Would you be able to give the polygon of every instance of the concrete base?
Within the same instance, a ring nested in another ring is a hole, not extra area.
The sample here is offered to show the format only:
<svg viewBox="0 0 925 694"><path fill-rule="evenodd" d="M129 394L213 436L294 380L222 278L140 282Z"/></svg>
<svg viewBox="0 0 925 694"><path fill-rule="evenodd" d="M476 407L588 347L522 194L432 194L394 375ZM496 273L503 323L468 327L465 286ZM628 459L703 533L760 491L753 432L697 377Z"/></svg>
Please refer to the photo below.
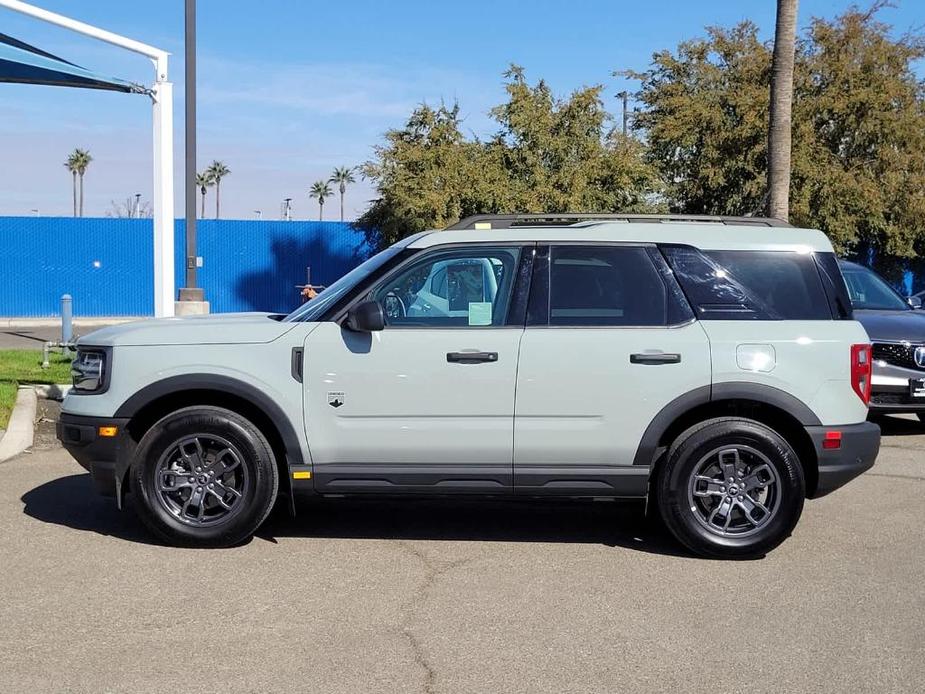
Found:
<svg viewBox="0 0 925 694"><path fill-rule="evenodd" d="M208 301L175 301L175 316L205 315L210 313L210 306Z"/></svg>

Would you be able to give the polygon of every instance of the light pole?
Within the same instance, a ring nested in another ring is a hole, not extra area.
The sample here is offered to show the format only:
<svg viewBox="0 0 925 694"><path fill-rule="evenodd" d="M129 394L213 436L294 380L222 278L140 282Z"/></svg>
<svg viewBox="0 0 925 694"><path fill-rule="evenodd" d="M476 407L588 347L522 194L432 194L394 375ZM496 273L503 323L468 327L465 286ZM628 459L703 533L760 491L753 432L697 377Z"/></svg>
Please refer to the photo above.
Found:
<svg viewBox="0 0 925 694"><path fill-rule="evenodd" d="M257 220L263 219L262 218L262 211L258 209L253 211Z"/></svg>
<svg viewBox="0 0 925 694"><path fill-rule="evenodd" d="M141 193L136 193L135 196L133 212L132 216L135 218L140 218L140 203Z"/></svg>
<svg viewBox="0 0 925 694"><path fill-rule="evenodd" d="M622 133L625 138L628 133L628 99L629 93L626 91L622 91L617 94L618 97L622 99Z"/></svg>
<svg viewBox="0 0 925 694"><path fill-rule="evenodd" d="M285 198L283 202L283 219L286 221L291 221L291 202L292 198Z"/></svg>
<svg viewBox="0 0 925 694"><path fill-rule="evenodd" d="M204 300L204 291L197 287L197 271L198 259L197 255L196 202L196 160L197 156L196 133L196 0L185 0L185 169L184 180L185 202L185 285L179 292L180 313L208 313L208 305Z"/></svg>

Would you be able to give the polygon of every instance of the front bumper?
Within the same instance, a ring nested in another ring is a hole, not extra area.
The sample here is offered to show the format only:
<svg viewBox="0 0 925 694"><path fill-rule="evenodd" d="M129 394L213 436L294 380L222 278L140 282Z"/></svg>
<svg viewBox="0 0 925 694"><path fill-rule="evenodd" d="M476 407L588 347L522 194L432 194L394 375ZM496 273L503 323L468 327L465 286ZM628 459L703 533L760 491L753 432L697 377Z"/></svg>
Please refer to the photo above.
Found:
<svg viewBox="0 0 925 694"><path fill-rule="evenodd" d="M815 447L818 465L818 481L810 496L816 498L823 496L844 485L872 467L879 451L880 443L880 427L871 421L858 424L834 427L828 426L812 426L806 427ZM826 448L822 445L827 433L836 431L841 433L841 443L838 449Z"/></svg>
<svg viewBox="0 0 925 694"><path fill-rule="evenodd" d="M136 445L127 432L128 418L106 418L85 416L62 413L56 425L56 433L63 446L83 468L89 471L99 492L105 496L115 496L121 501L121 487ZM118 427L117 436L107 437L98 435L100 427Z"/></svg>
<svg viewBox="0 0 925 694"><path fill-rule="evenodd" d="M925 397L913 397L910 388L910 380L919 380L925 378L925 370L912 369L884 362L880 360L875 360L873 366L871 399L869 405L870 411L878 414L897 413L913 413L925 411Z"/></svg>

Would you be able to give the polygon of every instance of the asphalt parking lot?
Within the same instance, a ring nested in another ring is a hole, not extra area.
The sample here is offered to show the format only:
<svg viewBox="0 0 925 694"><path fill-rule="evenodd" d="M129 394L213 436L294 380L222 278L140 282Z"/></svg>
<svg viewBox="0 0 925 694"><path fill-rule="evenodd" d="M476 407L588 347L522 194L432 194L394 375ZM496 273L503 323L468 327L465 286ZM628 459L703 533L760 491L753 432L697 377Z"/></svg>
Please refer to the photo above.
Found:
<svg viewBox="0 0 925 694"><path fill-rule="evenodd" d="M808 504L794 536L765 559L746 562L707 561L692 557L642 520L641 507L598 503L541 506L525 503L327 501L303 510L294 520L279 512L250 544L227 550L182 550L155 545L136 519L93 493L88 475L55 444L48 421L41 426L34 450L0 465L0 692L651 692L908 692L925 690L925 429L910 419L890 420L875 469L840 491Z"/></svg>

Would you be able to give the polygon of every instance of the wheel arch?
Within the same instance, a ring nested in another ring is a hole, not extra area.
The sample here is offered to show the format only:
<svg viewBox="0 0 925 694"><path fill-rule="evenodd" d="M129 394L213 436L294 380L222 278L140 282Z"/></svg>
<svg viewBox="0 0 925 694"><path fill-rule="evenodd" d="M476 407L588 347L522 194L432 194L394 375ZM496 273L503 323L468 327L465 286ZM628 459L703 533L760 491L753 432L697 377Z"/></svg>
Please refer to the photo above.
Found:
<svg viewBox="0 0 925 694"><path fill-rule="evenodd" d="M281 407L268 396L252 385L231 377L212 374L191 374L171 377L150 384L134 394L119 407L114 416L130 419L127 427L133 441L137 443L151 427L164 416L183 407L202 405L218 406L235 412L251 421L266 437L274 453L280 473L280 491L286 493L292 501L293 493L289 470L289 465L304 465L304 459L298 434ZM120 489L124 488L129 466L128 462L124 469L117 472L121 479Z"/></svg>
<svg viewBox="0 0 925 694"><path fill-rule="evenodd" d="M784 437L796 452L804 471L807 495L812 496L818 483L818 462L815 447L805 427L822 425L820 421L807 405L789 393L768 385L745 383L722 383L695 389L673 400L660 411L645 430L632 464L650 466L655 472L669 445L679 434L699 422L717 417L740 416L755 420L769 427Z"/></svg>

